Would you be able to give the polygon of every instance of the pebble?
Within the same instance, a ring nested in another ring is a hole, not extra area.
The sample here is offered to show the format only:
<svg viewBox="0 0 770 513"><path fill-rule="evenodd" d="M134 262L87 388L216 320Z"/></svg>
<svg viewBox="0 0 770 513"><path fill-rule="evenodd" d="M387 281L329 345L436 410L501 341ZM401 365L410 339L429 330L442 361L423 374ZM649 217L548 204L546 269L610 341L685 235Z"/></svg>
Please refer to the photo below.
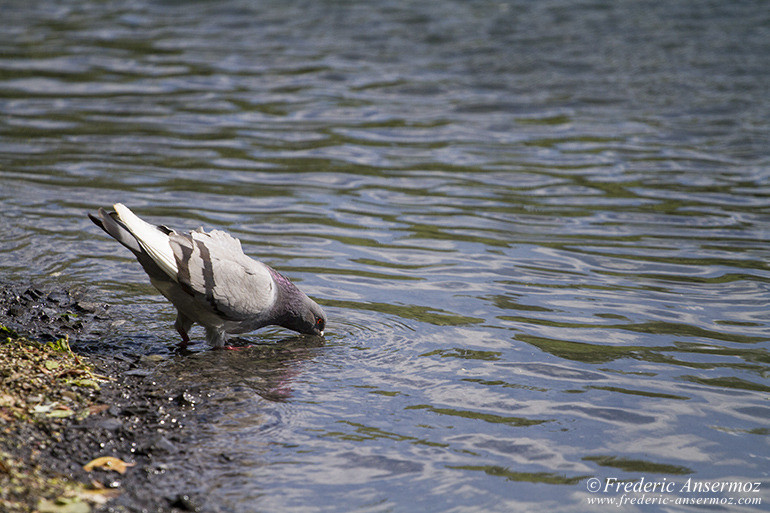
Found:
<svg viewBox="0 0 770 513"><path fill-rule="evenodd" d="M196 512L200 511L200 507L195 504L192 500L189 495L185 494L178 494L173 500L169 501L172 508L180 509L186 511Z"/></svg>

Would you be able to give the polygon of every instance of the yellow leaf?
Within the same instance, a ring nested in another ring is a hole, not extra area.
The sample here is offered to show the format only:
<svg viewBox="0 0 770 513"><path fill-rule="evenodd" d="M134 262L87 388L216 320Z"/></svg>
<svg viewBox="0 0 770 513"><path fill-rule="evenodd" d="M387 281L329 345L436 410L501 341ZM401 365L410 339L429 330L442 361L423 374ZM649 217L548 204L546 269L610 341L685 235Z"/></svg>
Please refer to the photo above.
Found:
<svg viewBox="0 0 770 513"><path fill-rule="evenodd" d="M37 510L41 513L91 513L91 508L87 503L83 502L76 498L60 498L54 501L50 501L43 498L38 501Z"/></svg>
<svg viewBox="0 0 770 513"><path fill-rule="evenodd" d="M96 390L100 390L100 387L96 381L92 379L82 378L78 378L80 379L75 379L70 381L71 384L82 387L88 387L92 388Z"/></svg>
<svg viewBox="0 0 770 513"><path fill-rule="evenodd" d="M114 457L106 456L97 458L88 463L83 467L85 471L90 472L95 468L99 468L105 470L112 470L122 474L126 473L127 467L134 466L136 463L128 463Z"/></svg>
<svg viewBox="0 0 770 513"><path fill-rule="evenodd" d="M65 418L74 415L76 412L68 408L57 408L52 410L46 414L47 417L58 418Z"/></svg>

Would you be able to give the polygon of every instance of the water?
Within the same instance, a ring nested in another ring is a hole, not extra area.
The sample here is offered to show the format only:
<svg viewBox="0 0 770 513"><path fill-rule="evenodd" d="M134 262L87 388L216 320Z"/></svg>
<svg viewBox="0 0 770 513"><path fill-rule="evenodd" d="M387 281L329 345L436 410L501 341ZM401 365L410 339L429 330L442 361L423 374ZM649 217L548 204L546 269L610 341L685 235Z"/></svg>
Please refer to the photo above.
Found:
<svg viewBox="0 0 770 513"><path fill-rule="evenodd" d="M195 483L209 512L276 511L594 511L589 498L621 498L615 488L591 494L591 478L676 482L676 490L650 498L770 499L768 435L770 172L770 16L763 2L491 2L301 2L76 2L48 1L4 4L0 65L0 272L5 279L27 278L85 288L130 320L106 337L110 351L163 355L157 374L209 396L190 432L191 445L209 470ZM280 269L323 305L330 319L323 346L274 328L249 337L265 344L239 353L207 352L199 330L194 355L174 355L173 310L152 290L138 264L87 220L85 213L121 200L149 219L180 228L224 228L241 239L247 253ZM687 481L761 481L761 492L710 494L680 491ZM660 503L628 507L643 511L701 510L705 507Z"/></svg>

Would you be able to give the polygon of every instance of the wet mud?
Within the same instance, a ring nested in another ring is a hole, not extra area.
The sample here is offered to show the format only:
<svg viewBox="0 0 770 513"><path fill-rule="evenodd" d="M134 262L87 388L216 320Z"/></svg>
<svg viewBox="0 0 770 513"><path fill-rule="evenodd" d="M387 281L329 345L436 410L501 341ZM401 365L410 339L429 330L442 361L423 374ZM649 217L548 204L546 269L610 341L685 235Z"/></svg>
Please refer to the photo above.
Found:
<svg viewBox="0 0 770 513"><path fill-rule="evenodd" d="M93 375L103 377L90 386L73 387L64 392L66 407L73 415L33 414L46 408L26 404L14 412L9 406L0 418L0 445L5 461L24 468L12 469L0 459L0 479L9 479L12 472L26 472L51 483L69 482L99 492L110 500L83 501L75 511L155 512L200 510L195 484L202 476L202 464L190 451L192 436L188 424L202 398L194 392L159 383L154 376L152 359L141 355L80 353L77 347L98 347L99 335L112 321L109 306L84 300L76 292L60 289L46 289L30 285L5 285L0 294L0 323L5 327L1 338L18 349L51 346L69 341L76 361L90 368ZM67 511L73 502L56 501L57 488L51 484L51 490L17 490L22 498L16 506L18 511L40 509L41 501L53 511ZM122 474L111 468L83 469L87 463L105 455L130 464ZM41 404L60 404L45 396L55 392L35 390L33 379L21 391L24 401L31 398ZM0 346L4 369L11 369L14 358L28 359ZM6 372L3 390L25 378ZM26 418L24 411L33 412Z"/></svg>

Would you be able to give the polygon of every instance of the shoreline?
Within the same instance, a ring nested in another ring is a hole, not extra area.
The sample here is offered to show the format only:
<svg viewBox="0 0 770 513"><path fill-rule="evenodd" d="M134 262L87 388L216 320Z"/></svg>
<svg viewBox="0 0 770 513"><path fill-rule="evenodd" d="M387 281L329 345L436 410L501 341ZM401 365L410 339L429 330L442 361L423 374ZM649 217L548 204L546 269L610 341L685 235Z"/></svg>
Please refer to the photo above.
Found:
<svg viewBox="0 0 770 513"><path fill-rule="evenodd" d="M153 378L152 360L122 355L79 354L71 348L70 341L94 336L89 330L109 319L106 306L81 301L68 290L44 290L31 286L7 285L0 294L0 476L0 509L9 513L26 512L57 513L198 511L193 494L185 492L185 484L199 470L185 456L187 418L195 409L197 398L187 393L164 390ZM156 486L159 478L164 486Z"/></svg>

